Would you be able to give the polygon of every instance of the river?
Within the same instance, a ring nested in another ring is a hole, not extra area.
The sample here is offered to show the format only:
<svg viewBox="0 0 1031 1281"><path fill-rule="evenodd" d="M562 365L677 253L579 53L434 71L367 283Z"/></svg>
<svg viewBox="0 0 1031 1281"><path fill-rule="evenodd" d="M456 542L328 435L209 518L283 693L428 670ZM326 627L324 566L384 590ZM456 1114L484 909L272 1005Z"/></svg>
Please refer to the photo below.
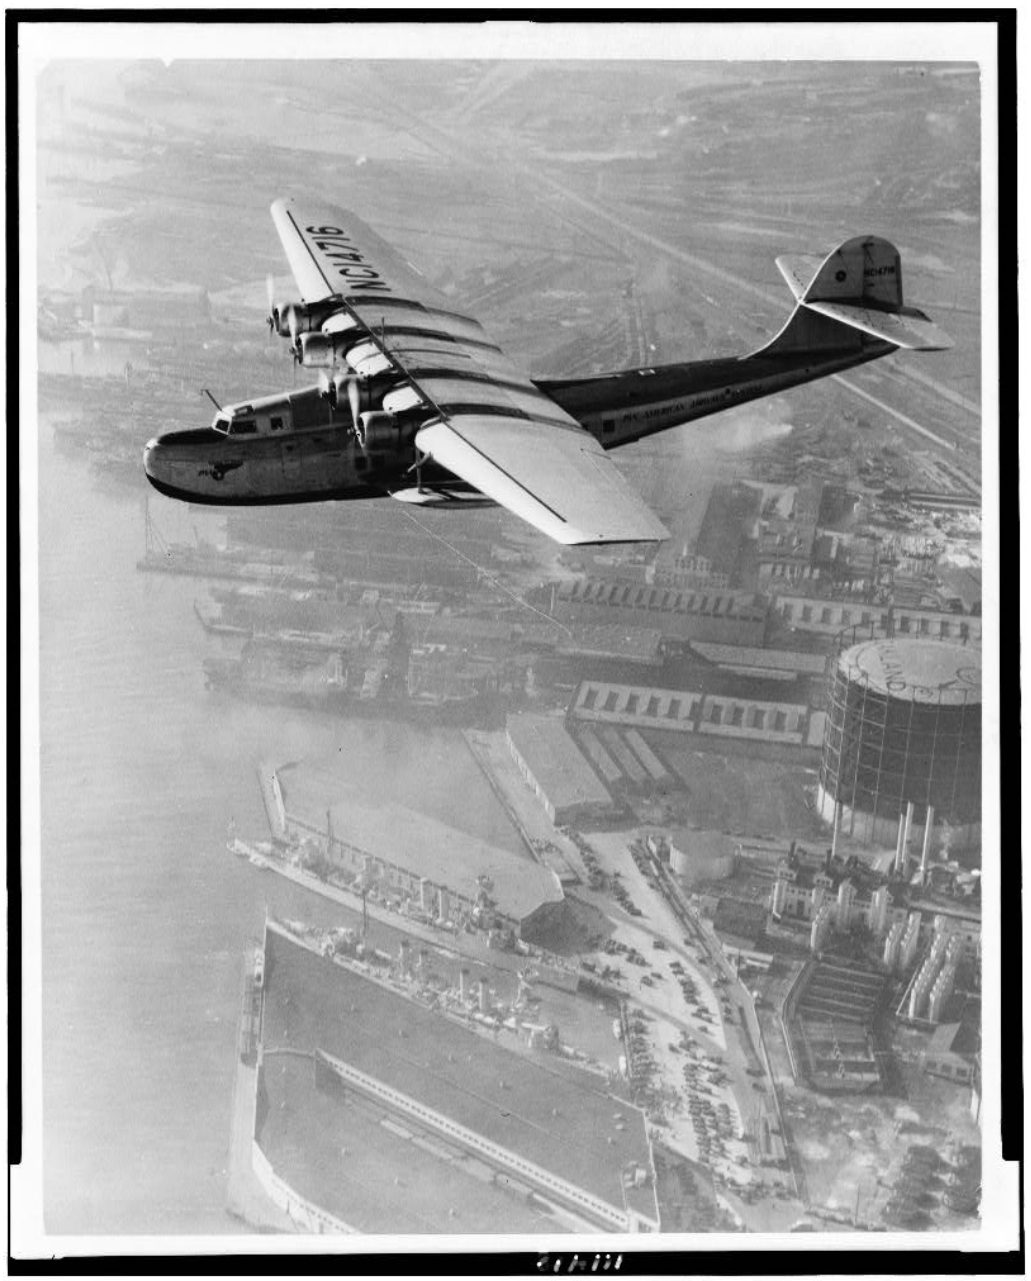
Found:
<svg viewBox="0 0 1031 1281"><path fill-rule="evenodd" d="M457 732L368 721L350 722L282 708L260 708L215 697L205 689L201 663L211 644L192 613L196 580L136 570L144 543L143 495L96 487L82 459L55 452L45 422L40 431L40 621L42 861L44 1206L47 1231L57 1233L215 1233L241 1230L225 1211L226 1160L244 953L260 933L265 911L327 924L343 918L333 905L225 853L229 819L242 837L265 838L267 827L253 766L263 756L279 762L342 753L374 802L390 798L517 851L518 840Z"/></svg>

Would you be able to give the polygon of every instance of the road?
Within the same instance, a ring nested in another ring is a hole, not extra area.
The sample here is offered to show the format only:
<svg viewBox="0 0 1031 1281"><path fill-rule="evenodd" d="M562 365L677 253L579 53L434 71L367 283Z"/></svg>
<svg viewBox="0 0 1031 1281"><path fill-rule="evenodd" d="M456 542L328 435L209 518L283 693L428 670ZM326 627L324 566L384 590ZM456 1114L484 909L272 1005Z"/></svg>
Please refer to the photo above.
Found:
<svg viewBox="0 0 1031 1281"><path fill-rule="evenodd" d="M850 392L875 406L897 421L951 453L957 452L958 447L955 443L937 435L908 416L903 414L892 406L878 399L842 375L832 375L833 380Z"/></svg>

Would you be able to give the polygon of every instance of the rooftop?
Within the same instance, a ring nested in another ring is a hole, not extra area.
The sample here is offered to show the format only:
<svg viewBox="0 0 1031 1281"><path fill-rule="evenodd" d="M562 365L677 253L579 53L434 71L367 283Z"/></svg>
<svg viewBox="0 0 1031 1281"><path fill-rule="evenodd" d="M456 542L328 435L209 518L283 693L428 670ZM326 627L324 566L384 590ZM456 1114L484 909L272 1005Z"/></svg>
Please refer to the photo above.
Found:
<svg viewBox="0 0 1031 1281"><path fill-rule="evenodd" d="M683 613L697 613L765 620L769 602L757 592L736 590L709 591L656 587L616 580L588 579L577 582L560 584L557 591L558 602L579 605L599 605L638 610Z"/></svg>
<svg viewBox="0 0 1031 1281"><path fill-rule="evenodd" d="M658 661L662 632L655 628L645 628L614 623L610 624L576 624L570 630L572 635L559 643L559 653L593 653L616 656L624 659L650 662Z"/></svg>
<svg viewBox="0 0 1031 1281"><path fill-rule="evenodd" d="M285 766L278 771L287 813L325 832L328 808L334 838L373 856L387 861L474 900L479 890L478 877L487 876L494 884L490 893L502 913L520 921L544 903L560 903L564 896L555 873L526 856L515 854L430 817L393 803L371 807L361 804L357 791L335 781L333 795L321 794L319 778Z"/></svg>
<svg viewBox="0 0 1031 1281"><path fill-rule="evenodd" d="M298 1193L351 1227L368 1234L409 1234L496 1231L500 1223L509 1232L563 1231L561 1221L482 1177L482 1172L455 1147L417 1133L413 1127L383 1117L383 1109L354 1092L346 1094L335 1077L323 1070L317 1087L311 1059L304 1057L272 1054L265 1056L263 1077L268 1105L259 1129L259 1144L278 1175Z"/></svg>
<svg viewBox="0 0 1031 1281"><path fill-rule="evenodd" d="M510 739L555 808L561 811L565 806L591 804L609 806L612 802L611 797L588 763L560 717L529 714L514 714L507 718L507 731Z"/></svg>
<svg viewBox="0 0 1031 1281"><path fill-rule="evenodd" d="M671 847L679 851L689 853L703 859L718 858L737 849L739 841L723 832L697 829L680 826L660 829L668 840Z"/></svg>
<svg viewBox="0 0 1031 1281"><path fill-rule="evenodd" d="M702 641L691 641L690 648L701 657L720 666L751 669L757 673L768 671L820 676L825 673L827 660L825 655L751 647L729 645Z"/></svg>
<svg viewBox="0 0 1031 1281"><path fill-rule="evenodd" d="M592 1075L556 1060L537 1059L508 1049L354 972L309 951L271 926L266 933L266 992L262 1035L266 1049L310 1050L319 1048L618 1208L624 1205L621 1172L631 1161L650 1169L650 1151L642 1112L606 1091ZM624 1189L629 1206L652 1218L656 1215L653 1188Z"/></svg>
<svg viewBox="0 0 1031 1281"><path fill-rule="evenodd" d="M766 910L763 904L723 896L719 898L713 918L713 927L719 934L726 934L756 942L764 935L766 923Z"/></svg>

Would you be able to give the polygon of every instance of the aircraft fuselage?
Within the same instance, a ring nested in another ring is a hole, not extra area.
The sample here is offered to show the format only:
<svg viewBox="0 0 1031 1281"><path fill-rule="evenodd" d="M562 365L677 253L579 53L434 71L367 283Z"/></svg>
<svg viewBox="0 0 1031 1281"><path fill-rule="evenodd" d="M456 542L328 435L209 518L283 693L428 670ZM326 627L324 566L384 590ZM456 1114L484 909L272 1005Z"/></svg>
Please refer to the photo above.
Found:
<svg viewBox="0 0 1031 1281"><path fill-rule="evenodd" d="M390 449L366 453L355 434L347 405L333 407L315 386L278 396L267 397L216 415L217 427L164 434L147 444L144 467L151 482L161 493L180 500L216 505L264 505L381 497L388 492L421 503L470 503L476 491L430 463L423 466L416 483L414 435L419 424L412 422ZM870 342L838 352L800 353L693 362L598 376L592 379L537 381L536 385L609 449L871 360L891 350L890 344Z"/></svg>
<svg viewBox="0 0 1031 1281"><path fill-rule="evenodd" d="M892 350L891 344L871 342L858 351L854 346L844 351L771 356L756 356L677 364L571 380L536 381L536 385L598 439L606 449L615 448L654 434L855 366L877 358Z"/></svg>

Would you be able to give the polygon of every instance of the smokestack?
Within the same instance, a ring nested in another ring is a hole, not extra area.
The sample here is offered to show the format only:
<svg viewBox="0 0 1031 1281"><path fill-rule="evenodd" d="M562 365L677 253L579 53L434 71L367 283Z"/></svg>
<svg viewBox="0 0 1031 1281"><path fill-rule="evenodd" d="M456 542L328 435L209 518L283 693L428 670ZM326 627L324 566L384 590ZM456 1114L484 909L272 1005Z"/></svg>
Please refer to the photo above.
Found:
<svg viewBox="0 0 1031 1281"><path fill-rule="evenodd" d="M929 854L933 829L934 813L934 806L928 806L925 822L924 838L923 842L920 867L922 877L926 877Z"/></svg>
<svg viewBox="0 0 1031 1281"><path fill-rule="evenodd" d="M906 810L903 844L902 861L902 871L904 875L907 870L909 844L915 805L913 802L908 802Z"/></svg>
<svg viewBox="0 0 1031 1281"><path fill-rule="evenodd" d="M896 874L900 874L904 866L904 847L905 825L905 816L900 814L896 849L893 867Z"/></svg>
<svg viewBox="0 0 1031 1281"><path fill-rule="evenodd" d="M460 997L463 1002L468 999L468 986L470 974L469 970L464 967L460 969L459 984L459 989Z"/></svg>

